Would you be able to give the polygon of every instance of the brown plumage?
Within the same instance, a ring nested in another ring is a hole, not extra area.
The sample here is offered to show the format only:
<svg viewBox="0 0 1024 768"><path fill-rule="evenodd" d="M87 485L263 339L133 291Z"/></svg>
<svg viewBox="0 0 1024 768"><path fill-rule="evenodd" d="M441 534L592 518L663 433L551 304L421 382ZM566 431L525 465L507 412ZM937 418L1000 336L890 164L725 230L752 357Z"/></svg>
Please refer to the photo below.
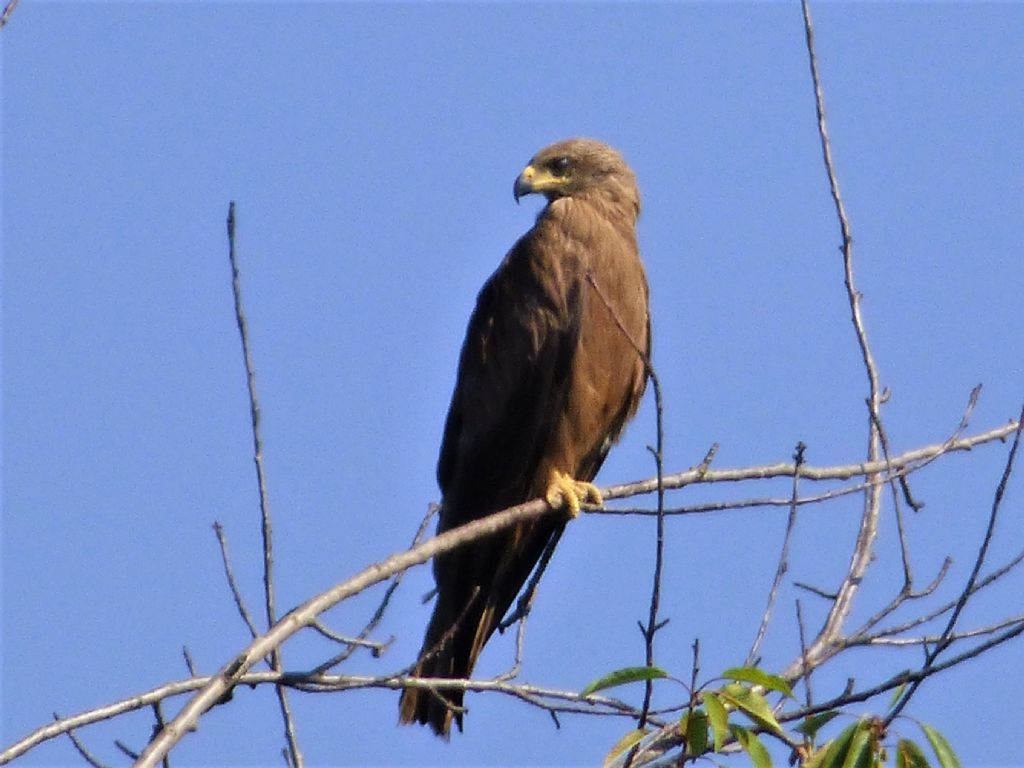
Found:
<svg viewBox="0 0 1024 768"><path fill-rule="evenodd" d="M438 533L539 496L575 515L581 501L602 501L591 483L607 452L637 408L646 384L644 360L650 349L648 289L634 234L640 201L634 175L617 152L599 141L575 139L552 144L537 154L515 182L515 197L537 192L549 199L533 227L515 244L482 289L467 329L437 468L438 483L443 494ZM413 675L454 680L469 677L480 653L553 537L559 536L567 520L548 516L442 555L433 562L438 598ZM409 688L401 694L400 721L429 724L437 734L448 737L453 715L461 730L462 716L441 700L459 709L463 692Z"/></svg>

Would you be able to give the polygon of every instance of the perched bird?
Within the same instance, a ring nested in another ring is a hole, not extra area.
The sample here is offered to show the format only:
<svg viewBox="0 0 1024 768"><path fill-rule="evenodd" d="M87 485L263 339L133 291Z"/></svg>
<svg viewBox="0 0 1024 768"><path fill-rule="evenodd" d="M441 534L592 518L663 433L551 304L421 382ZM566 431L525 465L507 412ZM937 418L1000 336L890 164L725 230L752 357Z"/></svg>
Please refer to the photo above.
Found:
<svg viewBox="0 0 1024 768"><path fill-rule="evenodd" d="M650 339L648 288L634 232L641 205L635 177L618 152L602 142L574 138L549 145L533 157L514 183L514 199L537 192L548 199L532 228L517 241L479 293L463 346L436 470L442 496L438 533L540 496L553 507L566 509L566 517L549 515L436 557L433 566L438 598L412 675L453 680L469 677L479 655L545 550L583 503L602 503L598 489L591 483L610 448L636 410L645 388ZM401 696L400 721L428 724L439 735L448 737L453 717L462 728L462 691L406 688Z"/></svg>

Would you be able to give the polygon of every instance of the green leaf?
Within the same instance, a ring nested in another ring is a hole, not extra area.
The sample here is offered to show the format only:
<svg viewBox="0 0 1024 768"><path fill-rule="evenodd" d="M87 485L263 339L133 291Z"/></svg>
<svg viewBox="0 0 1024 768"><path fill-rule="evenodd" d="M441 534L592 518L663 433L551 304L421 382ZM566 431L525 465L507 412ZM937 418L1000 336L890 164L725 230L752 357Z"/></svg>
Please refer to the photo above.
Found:
<svg viewBox="0 0 1024 768"><path fill-rule="evenodd" d="M602 765L606 768L614 763L618 757L634 746L647 734L647 730L636 729L626 733L609 751L605 757Z"/></svg>
<svg viewBox="0 0 1024 768"><path fill-rule="evenodd" d="M872 754L870 726L867 721L860 721L851 741L845 758L842 764L842 768L868 768L871 762Z"/></svg>
<svg viewBox="0 0 1024 768"><path fill-rule="evenodd" d="M737 725L730 725L730 732L743 749L749 754L754 768L772 768L772 762L768 751L757 735L742 727Z"/></svg>
<svg viewBox="0 0 1024 768"><path fill-rule="evenodd" d="M794 698L793 692L787 681L778 676L770 674L756 667L734 667L723 672L722 677L733 680L755 684L780 693L789 698Z"/></svg>
<svg viewBox="0 0 1024 768"><path fill-rule="evenodd" d="M942 768L961 768L961 764L950 744L942 734L932 727L920 722L920 726L924 732Z"/></svg>
<svg viewBox="0 0 1024 768"><path fill-rule="evenodd" d="M840 714L837 710L829 710L806 718L795 730L812 739L816 736L819 730L830 721Z"/></svg>
<svg viewBox="0 0 1024 768"><path fill-rule="evenodd" d="M923 752L917 744L907 739L900 739L897 744L896 749L896 757L895 764L896 768L930 768L930 765Z"/></svg>
<svg viewBox="0 0 1024 768"><path fill-rule="evenodd" d="M907 683L901 683L894 689L889 701L888 706L891 709L899 700L902 696L907 686ZM905 670L904 673L909 673L909 670Z"/></svg>
<svg viewBox="0 0 1024 768"><path fill-rule="evenodd" d="M660 678L664 678L668 676L664 670L654 667L640 666L642 667L627 667L616 670L588 684L581 692L581 696L588 696L598 691L638 681L645 681Z"/></svg>
<svg viewBox="0 0 1024 768"><path fill-rule="evenodd" d="M708 715L700 709L691 710L684 716L681 728L686 740L686 754L693 756L700 756L707 750L708 742Z"/></svg>
<svg viewBox="0 0 1024 768"><path fill-rule="evenodd" d="M728 716L725 708L718 696L711 692L705 692L702 696L712 728L714 741L714 752L720 752L723 744L729 732L728 727Z"/></svg>
<svg viewBox="0 0 1024 768"><path fill-rule="evenodd" d="M723 701L746 715L757 725L777 733L781 734L782 730L770 706L765 698L755 691L740 684L731 684L724 687L719 693Z"/></svg>
<svg viewBox="0 0 1024 768"><path fill-rule="evenodd" d="M828 743L819 750L805 768L843 768L849 751L851 742L861 726L861 720L853 723L843 730L837 738Z"/></svg>

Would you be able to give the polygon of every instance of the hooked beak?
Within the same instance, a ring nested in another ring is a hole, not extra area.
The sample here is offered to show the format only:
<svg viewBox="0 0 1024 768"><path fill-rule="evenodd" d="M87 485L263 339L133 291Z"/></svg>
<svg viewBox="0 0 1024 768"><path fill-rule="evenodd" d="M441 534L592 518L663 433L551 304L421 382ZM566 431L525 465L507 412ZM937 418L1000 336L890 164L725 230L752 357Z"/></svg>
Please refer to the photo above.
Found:
<svg viewBox="0 0 1024 768"><path fill-rule="evenodd" d="M532 165L528 165L517 178L515 181L513 190L515 202L518 204L521 197L531 194L537 191L534 185L534 179L536 175L536 171Z"/></svg>

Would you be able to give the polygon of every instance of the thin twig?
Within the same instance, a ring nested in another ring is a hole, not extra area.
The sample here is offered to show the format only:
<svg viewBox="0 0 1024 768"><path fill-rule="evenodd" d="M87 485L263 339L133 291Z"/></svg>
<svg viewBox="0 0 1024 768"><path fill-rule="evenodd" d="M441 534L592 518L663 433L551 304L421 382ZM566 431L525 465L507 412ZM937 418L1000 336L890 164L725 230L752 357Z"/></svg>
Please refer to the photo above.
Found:
<svg viewBox="0 0 1024 768"><path fill-rule="evenodd" d="M926 652L923 670L928 670L934 666L937 658L954 642L953 636L956 624L963 610L975 591L976 584L994 534L995 528L1005 491L1012 473L1024 423L1024 406L1022 406L1016 430L999 483L996 489L986 529L971 572L965 586L954 607L938 642ZM913 681L903 693L885 718L886 727L900 714L915 694L925 676Z"/></svg>
<svg viewBox="0 0 1024 768"><path fill-rule="evenodd" d="M336 632L327 627L319 619L310 623L310 627L324 637L339 644L369 649L374 659L382 656L387 647L393 643L395 638L391 637L386 641L376 641L344 635Z"/></svg>
<svg viewBox="0 0 1024 768"><path fill-rule="evenodd" d="M527 617L532 606L537 587L550 562L556 547L565 529L559 529L549 539L531 575L526 587L518 599L515 607L498 625L498 631L503 633L507 628Z"/></svg>
<svg viewBox="0 0 1024 768"><path fill-rule="evenodd" d="M869 635L870 630L881 620L873 617L867 621L861 629L851 635L846 642L855 643L863 636L884 637L895 636L927 623L952 610L959 601L959 597L923 615L907 621L903 623L880 630L873 635ZM1024 549L1012 559L977 582L973 587L972 594L977 593L1011 571L1024 561ZM952 562L947 558L939 575L936 580L944 576Z"/></svg>
<svg viewBox="0 0 1024 768"><path fill-rule="evenodd" d="M837 592L831 592L803 582L794 582L795 587L827 600L834 601L837 596Z"/></svg>
<svg viewBox="0 0 1024 768"><path fill-rule="evenodd" d="M529 614L529 605L525 612L518 621L514 651L513 661L511 667L506 671L496 676L494 679L504 681L515 679L519 674L521 670L524 649L526 625Z"/></svg>
<svg viewBox="0 0 1024 768"><path fill-rule="evenodd" d="M163 714L161 701L157 700L152 705L155 721L153 733L154 735L160 731L166 724L165 718ZM170 756L168 755L164 757L162 764L162 768L171 768Z"/></svg>
<svg viewBox="0 0 1024 768"><path fill-rule="evenodd" d="M963 609L972 595L994 534L995 527L1006 488L1010 477L1012 473L1024 423L1024 405L1018 419L1018 426L1014 436L1000 480L997 486L984 536L968 581L948 621L944 634L951 633ZM931 654L931 660L943 650L938 646Z"/></svg>
<svg viewBox="0 0 1024 768"><path fill-rule="evenodd" d="M917 600L928 596L935 592L945 578L952 564L952 558L946 557L932 581L921 590L908 590L905 585L887 605L883 607L865 621L861 628L850 634L850 637L857 637L868 633L881 622L893 613L906 602L910 600Z"/></svg>
<svg viewBox="0 0 1024 768"><path fill-rule="evenodd" d="M681 472L667 475L663 478L664 488L668 490L680 489L692 484L710 484L779 478L791 478L796 471L794 463L779 463L732 469L706 469L702 467L691 468ZM933 460L947 453L959 451L968 451L981 444L1003 440L1015 431L1017 423L1011 420L1006 424L964 439L937 443L908 451L890 460L891 467L897 469L918 463ZM886 461L870 461L826 467L805 466L800 469L801 481L849 480L854 477L875 477L866 487L880 482L876 476L886 471L887 465ZM648 479L601 488L604 499L609 500L656 492L658 486L657 477Z"/></svg>
<svg viewBox="0 0 1024 768"><path fill-rule="evenodd" d="M795 527L798 506L797 501L799 490L800 467L804 464L806 446L802 441L797 444L793 455L796 471L793 477L790 508L778 564L758 630L747 656L745 666L756 666L760 647L766 634L772 612L782 580L788 569L789 555L789 549Z"/></svg>
<svg viewBox="0 0 1024 768"><path fill-rule="evenodd" d="M863 492L871 483L861 482L817 494L799 497L793 500L792 496L782 497L762 497L701 503L676 507L667 507L664 511L665 517L709 514L716 512L767 507L811 506L841 498L856 493ZM656 508L638 507L603 507L587 510L589 514L613 516L655 516L659 513ZM918 471L921 465L909 465L881 478L883 482Z"/></svg>
<svg viewBox="0 0 1024 768"><path fill-rule="evenodd" d="M887 464L887 480L891 488L904 578L903 586L893 605L893 610L901 603L903 598L917 597L931 592L937 585L920 593L915 593L913 587L913 577L910 562L909 549L900 502L900 494L897 489L890 463L891 450L886 432L882 423L876 412L872 411L871 416L879 435L883 452L883 456ZM959 423L949 440L957 440L966 429L981 392L982 385L978 384L972 390ZM898 477L903 497L914 511L918 512L924 507L924 503L916 500L911 491L906 473L899 473Z"/></svg>
<svg viewBox="0 0 1024 768"><path fill-rule="evenodd" d="M404 570L393 577L374 613L352 643L344 650L335 656L317 666L315 672L324 673L347 660L366 640L369 635L380 623L394 593L404 577ZM422 542L427 530L430 519L438 510L438 505L430 504L412 540L411 546L415 547ZM385 644L378 644L372 652L375 658L380 656L391 641Z"/></svg>
<svg viewBox="0 0 1024 768"><path fill-rule="evenodd" d="M644 367L647 378L651 383L655 398L656 420L656 443L654 447L647 446L655 459L656 471L657 515L655 561L647 623L640 626L645 642L645 665L652 668L654 664L654 639L656 634L668 621L658 621L664 554L665 523L664 506L665 487L664 478L664 440L663 417L664 408L660 382L650 359L650 339L645 349L630 333L592 274L588 272L586 278L601 300L624 337L629 341ZM648 678L645 682L644 698L638 725L640 731L645 727L653 693L653 680ZM630 765L631 758L625 764Z"/></svg>
<svg viewBox="0 0 1024 768"><path fill-rule="evenodd" d="M401 583L405 572L400 572L393 577L370 619L363 627L356 638L363 641L374 631L381 622L392 597ZM424 539L430 521L440 508L438 504L430 503L412 539L411 546L418 546ZM380 649L386 648L387 643ZM374 653L375 658L380 654Z"/></svg>
<svg viewBox="0 0 1024 768"><path fill-rule="evenodd" d="M891 489L894 513L897 527L897 537L900 548L901 561L903 572L903 584L900 594L909 593L913 590L913 576L910 561L909 548L897 484L891 469L890 459L891 455L890 445L886 431L876 411L869 408L869 414L880 440L883 458L887 465L888 484ZM901 475L903 491L906 498L913 499L905 475ZM919 502L913 501L915 512L919 509Z"/></svg>
<svg viewBox="0 0 1024 768"><path fill-rule="evenodd" d="M213 528L219 544L223 567L228 584L238 611L249 630L252 638L258 637L259 633L240 593L229 558L226 538L222 524L218 521L214 521Z"/></svg>
<svg viewBox="0 0 1024 768"><path fill-rule="evenodd" d="M227 222L230 267L232 272L232 288L236 320L241 342L249 400L254 458L260 504L263 551L265 604L268 627L276 622L273 580L273 556L271 519L265 474L263 464L263 449L260 428L261 418L256 386L254 363L249 340L247 321L242 301L240 275L235 246L235 203L230 201Z"/></svg>
<svg viewBox="0 0 1024 768"><path fill-rule="evenodd" d="M802 607L798 598L795 602L797 623L799 635L800 651L802 662L802 678L804 683L805 695L805 704L809 709L813 704L813 693L811 683L811 676L812 670L806 662L806 648L805 625L802 613Z"/></svg>
<svg viewBox="0 0 1024 768"><path fill-rule="evenodd" d="M698 700L698 683L700 671L700 642L699 637L694 639L692 646L692 661L689 694L690 692L690 703L691 707L696 705Z"/></svg>
<svg viewBox="0 0 1024 768"><path fill-rule="evenodd" d="M933 593L944 579L951 565L951 559L946 556L936 576L923 590L914 590L909 563L909 556L900 508L898 495L893 487L894 500L899 538L904 571L904 584L890 603L875 613L853 636L865 635L875 626L894 612L907 601L920 599ZM972 389L958 425L947 440L945 445L950 445L961 437L962 433L966 430L983 386L979 384ZM913 500L906 478L901 478L904 495L909 505L918 512L924 504ZM887 463L891 461L886 435L881 423L877 422ZM930 463L933 458L916 466L915 470Z"/></svg>
<svg viewBox="0 0 1024 768"><path fill-rule="evenodd" d="M107 766L89 752L85 745L77 737L72 729L66 729L65 733L71 741L75 749L79 754L87 763L94 768L107 768ZM55 720L59 722L61 717L55 712L53 714Z"/></svg>
<svg viewBox="0 0 1024 768"><path fill-rule="evenodd" d="M129 747L122 741L115 739L114 744L116 748L122 752L125 756L134 761L138 759L139 753Z"/></svg>
<svg viewBox="0 0 1024 768"><path fill-rule="evenodd" d="M808 716L866 701L879 695L893 690L900 686L915 683L963 663L1024 634L1024 621L993 637L988 640L932 666L910 671L905 670L876 685L858 691L854 690L846 691L841 695L815 705L780 714L777 718L781 723L804 718Z"/></svg>
<svg viewBox="0 0 1024 768"><path fill-rule="evenodd" d="M824 97L815 53L813 25L808 0L802 0L806 44L813 87L818 130L829 187L839 223L845 286L853 325L868 382L869 392L867 400L869 415L868 424L867 460L871 465L879 462L880 436L877 424L881 423L879 410L882 398L877 371L867 338L860 307L861 294L855 286L853 275L853 240L834 165L825 116ZM833 642L840 634L842 626L850 612L864 575L872 560L873 545L877 534L880 509L880 487L877 473L866 473L871 485L865 490L863 512L850 564L823 625L807 650L806 659L796 659L782 675L794 678L807 663L815 664L832 653ZM891 461L885 461L883 467L891 467Z"/></svg>
<svg viewBox="0 0 1024 768"><path fill-rule="evenodd" d="M254 363L249 340L247 322L242 300L240 273L236 252L235 233L235 202L230 201L227 221L227 231L235 313L242 347L250 409L254 464L256 472L260 505L263 552L263 575L266 619L268 628L277 622L276 616L273 575L272 523L263 460L263 451L260 427L260 409L257 395ZM290 761L295 768L302 768L304 763L295 732L295 726L286 690L279 686L276 691L284 725L286 739L291 757ZM276 671L281 671L283 664L280 648L271 648L270 653L271 667Z"/></svg>
<svg viewBox="0 0 1024 768"><path fill-rule="evenodd" d="M0 14L0 29L2 29L7 23L14 9L18 2L18 0L10 0L5 6Z"/></svg>
<svg viewBox="0 0 1024 768"><path fill-rule="evenodd" d="M667 619L658 621L664 556L665 525L664 504L665 493L664 480L664 451L663 402L660 382L648 359L645 363L655 396L656 414L656 445L652 451L655 460L657 475L657 518L655 562L647 624L643 629L645 644L645 666L654 667L654 641L656 633L667 623ZM647 679L645 683L644 696L637 728L641 730L646 726L653 694L653 679Z"/></svg>
<svg viewBox="0 0 1024 768"><path fill-rule="evenodd" d="M993 634L1008 627L1024 623L1024 614L1020 614L983 627L947 634L929 635L917 637L898 637L879 635L850 638L845 644L850 647L859 646L891 646L895 647L918 646L934 646L945 641L948 647L957 642L964 640Z"/></svg>

